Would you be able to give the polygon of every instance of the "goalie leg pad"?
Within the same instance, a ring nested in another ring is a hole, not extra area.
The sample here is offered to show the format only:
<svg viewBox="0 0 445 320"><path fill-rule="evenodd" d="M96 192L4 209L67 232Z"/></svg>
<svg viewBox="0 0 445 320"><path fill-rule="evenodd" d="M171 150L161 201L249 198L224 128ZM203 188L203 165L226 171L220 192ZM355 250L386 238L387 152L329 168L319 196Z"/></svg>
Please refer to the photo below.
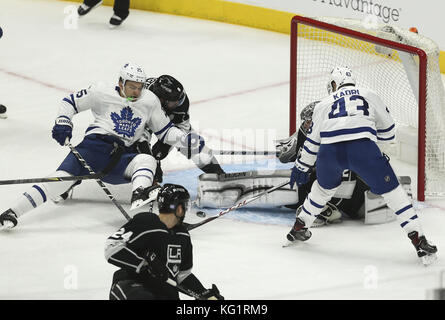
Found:
<svg viewBox="0 0 445 320"><path fill-rule="evenodd" d="M365 191L365 200L363 208L364 213L364 224L379 224L391 222L397 219L397 216L395 215L393 210L389 208L385 199L381 195L377 195L368 190L369 191ZM408 197L412 198L411 185L411 178L408 176L399 176L398 179L402 187L405 191Z"/></svg>
<svg viewBox="0 0 445 320"><path fill-rule="evenodd" d="M290 177L290 170L277 170L273 171L253 171L223 174L203 174L199 176L198 187L198 196L196 202L197 207L224 208L229 207L244 200L260 194L266 190L284 182L289 181ZM257 206L262 207L287 205L298 203L298 193L294 190L287 187L283 187L254 201L250 206Z"/></svg>

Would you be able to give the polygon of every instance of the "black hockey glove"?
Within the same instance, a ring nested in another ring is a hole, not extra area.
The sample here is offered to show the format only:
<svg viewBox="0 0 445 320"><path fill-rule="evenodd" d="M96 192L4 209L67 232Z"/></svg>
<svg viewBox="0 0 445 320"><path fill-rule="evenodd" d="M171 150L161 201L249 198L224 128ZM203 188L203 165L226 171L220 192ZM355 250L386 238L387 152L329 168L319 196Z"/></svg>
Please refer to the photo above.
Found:
<svg viewBox="0 0 445 320"><path fill-rule="evenodd" d="M135 145L136 150L138 153L142 153L152 155L152 151L150 148L149 142L147 141L138 141L140 142L136 142Z"/></svg>
<svg viewBox="0 0 445 320"><path fill-rule="evenodd" d="M224 298L220 293L216 285L214 284L212 284L212 288L210 289L205 290L200 296L198 299L199 300L224 300Z"/></svg>
<svg viewBox="0 0 445 320"><path fill-rule="evenodd" d="M149 251L148 251L146 255L145 262L146 262L142 267L139 273L140 274L142 275L147 274L152 277L162 282L163 282L167 281L169 273L169 272L166 266L157 256L155 252Z"/></svg>
<svg viewBox="0 0 445 320"><path fill-rule="evenodd" d="M152 149L153 155L154 156L156 160L162 160L166 157L170 151L171 147L171 145L163 143L159 141L155 143Z"/></svg>

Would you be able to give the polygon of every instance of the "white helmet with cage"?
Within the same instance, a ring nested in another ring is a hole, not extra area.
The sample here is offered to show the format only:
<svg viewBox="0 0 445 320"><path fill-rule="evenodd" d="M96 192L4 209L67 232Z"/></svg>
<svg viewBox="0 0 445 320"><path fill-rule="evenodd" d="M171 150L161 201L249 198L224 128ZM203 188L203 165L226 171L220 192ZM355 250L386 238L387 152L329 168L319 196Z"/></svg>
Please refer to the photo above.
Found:
<svg viewBox="0 0 445 320"><path fill-rule="evenodd" d="M337 66L331 71L329 80L327 86L327 90L329 94L330 94L336 91L342 86L349 84L350 85L355 85L356 81L354 76L350 68L349 67ZM335 87L334 89L334 85L335 83Z"/></svg>
<svg viewBox="0 0 445 320"><path fill-rule="evenodd" d="M143 68L135 64L130 63L126 63L121 69L119 75L119 80L122 81L123 86L125 86L126 81L133 81L145 84L147 78Z"/></svg>

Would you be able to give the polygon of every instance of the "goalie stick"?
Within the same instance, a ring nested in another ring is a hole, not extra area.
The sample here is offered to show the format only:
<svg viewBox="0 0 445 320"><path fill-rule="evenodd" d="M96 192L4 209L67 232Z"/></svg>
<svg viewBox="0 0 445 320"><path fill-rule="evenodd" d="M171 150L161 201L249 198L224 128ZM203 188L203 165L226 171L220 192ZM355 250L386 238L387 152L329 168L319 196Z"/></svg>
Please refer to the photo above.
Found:
<svg viewBox="0 0 445 320"><path fill-rule="evenodd" d="M285 181L287 182L282 183L263 192L255 196L245 200L227 209L221 211L216 215L208 218L200 222L193 224L185 224L188 231L192 230L202 225L214 220L231 211L233 211L250 203L265 195L270 193L290 183L290 181Z"/></svg>
<svg viewBox="0 0 445 320"><path fill-rule="evenodd" d="M95 179L95 180L103 190L116 207L117 207L127 220L128 220L132 219L130 217L124 209L116 200L109 190L105 185L100 179ZM86 162L77 150L73 147L71 143L67 140L66 144L71 150L71 151L74 155L80 162L90 173L91 175L95 175L95 173L92 169Z"/></svg>

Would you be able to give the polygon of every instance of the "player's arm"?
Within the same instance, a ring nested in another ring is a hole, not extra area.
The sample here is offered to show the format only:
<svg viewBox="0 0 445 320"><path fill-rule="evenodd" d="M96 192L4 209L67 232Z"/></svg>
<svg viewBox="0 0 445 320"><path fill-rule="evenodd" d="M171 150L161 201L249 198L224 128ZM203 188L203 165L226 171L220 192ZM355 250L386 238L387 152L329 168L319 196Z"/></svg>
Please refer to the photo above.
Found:
<svg viewBox="0 0 445 320"><path fill-rule="evenodd" d="M193 132L186 132L180 129L174 125L164 113L161 108L160 104L154 111L149 121L148 125L156 136L160 142L176 147L183 148L190 148L194 152L198 153L201 151L205 144L204 140L200 136Z"/></svg>
<svg viewBox="0 0 445 320"><path fill-rule="evenodd" d="M392 141L395 139L395 122L391 115L389 110L379 96L375 93L371 93L369 98L370 98L375 108L376 115L375 119L376 127L377 139L379 142Z"/></svg>
<svg viewBox="0 0 445 320"><path fill-rule="evenodd" d="M73 126L72 119L76 114L85 110L89 109L96 104L96 94L94 90L91 86L90 88L81 90L76 93L73 93L63 98L61 102L59 107L58 114L55 120L55 124L52 131L52 137L61 145L63 145L72 138L72 132Z"/></svg>
<svg viewBox="0 0 445 320"><path fill-rule="evenodd" d="M151 217L144 213L135 217L107 239L105 247L105 258L109 263L126 270L133 272L142 276L151 277L165 282L168 278L168 270L165 264L165 261L161 261L154 251L147 248L147 244L155 241L156 233L168 232L160 229L151 230L154 232L146 232L148 229L146 227L151 225L150 221Z"/></svg>

